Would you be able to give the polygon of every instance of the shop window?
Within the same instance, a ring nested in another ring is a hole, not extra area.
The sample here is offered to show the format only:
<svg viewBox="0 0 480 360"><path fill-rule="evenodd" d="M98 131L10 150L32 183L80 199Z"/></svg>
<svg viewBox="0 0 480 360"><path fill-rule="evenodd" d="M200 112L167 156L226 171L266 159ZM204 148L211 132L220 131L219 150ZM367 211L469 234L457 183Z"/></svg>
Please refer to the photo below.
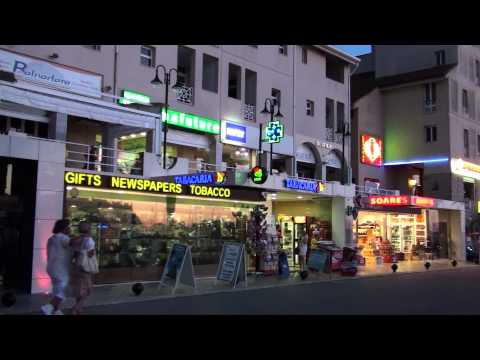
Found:
<svg viewBox="0 0 480 360"><path fill-rule="evenodd" d="M177 82L187 87L194 87L195 62L195 50L184 46L178 46L177 57Z"/></svg>
<svg viewBox="0 0 480 360"><path fill-rule="evenodd" d="M151 46L147 46L143 45L140 48L140 61L141 65L147 66L150 67L155 67L155 48Z"/></svg>
<svg viewBox="0 0 480 360"><path fill-rule="evenodd" d="M203 54L203 68L202 89L210 91L217 93L218 91L218 65L219 63L218 58L211 56L207 54Z"/></svg>
<svg viewBox="0 0 480 360"><path fill-rule="evenodd" d="M287 156L279 155L275 154L273 155L272 168L273 170L278 173L288 173L287 168L288 170L288 161L290 161L291 157Z"/></svg>
<svg viewBox="0 0 480 360"><path fill-rule="evenodd" d="M243 147L240 147L227 144L223 145L222 161L226 163L228 167L242 169L247 171L253 167L252 162L252 158L255 156L253 151Z"/></svg>
<svg viewBox="0 0 480 360"><path fill-rule="evenodd" d="M241 100L241 67L237 65L230 63L229 62L229 67L228 90L228 97L237 99Z"/></svg>
<svg viewBox="0 0 480 360"><path fill-rule="evenodd" d="M187 146L176 144L167 144L167 157L172 158L185 158L193 161L208 162L209 154L208 149Z"/></svg>
<svg viewBox="0 0 480 360"><path fill-rule="evenodd" d="M101 192L94 189L85 190L80 189L73 197L71 191L67 191L67 216L71 221L74 236L77 232L78 222L85 219L91 223L94 230L92 234L97 246L100 272L95 278L95 283L116 283L120 282L158 280L161 275L170 250L175 242L191 246L192 258L196 276L213 276L216 271L223 243L227 241L246 242L248 218L253 206L231 201L216 202L193 198L182 198L155 196L143 193L135 194L121 194L117 192ZM92 192L97 193L92 198Z"/></svg>

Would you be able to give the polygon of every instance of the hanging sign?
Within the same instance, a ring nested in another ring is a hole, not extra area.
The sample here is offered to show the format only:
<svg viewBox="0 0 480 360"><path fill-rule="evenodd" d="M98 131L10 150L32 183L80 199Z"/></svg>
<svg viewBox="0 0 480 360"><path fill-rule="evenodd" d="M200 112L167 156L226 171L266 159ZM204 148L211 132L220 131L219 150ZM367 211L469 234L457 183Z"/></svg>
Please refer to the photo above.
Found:
<svg viewBox="0 0 480 360"><path fill-rule="evenodd" d="M257 184L261 184L265 183L268 177L268 173L266 169L264 167L256 166L255 167L251 169L249 173L249 177L253 183Z"/></svg>
<svg viewBox="0 0 480 360"><path fill-rule="evenodd" d="M190 246L179 244L174 244L170 252L161 277L160 286L173 286L173 292L175 292L179 285L186 285L195 288L195 281L193 271L193 265Z"/></svg>
<svg viewBox="0 0 480 360"><path fill-rule="evenodd" d="M324 191L325 189L325 184L321 181L304 180L295 178L288 178L284 180L284 186L289 189L308 191L308 192L319 193Z"/></svg>
<svg viewBox="0 0 480 360"><path fill-rule="evenodd" d="M151 104L151 100L150 97L144 94L134 91L126 89L123 92L122 97L118 101L119 104L126 105L136 103L136 104L149 105Z"/></svg>
<svg viewBox="0 0 480 360"><path fill-rule="evenodd" d="M234 289L239 282L244 282L246 286L247 279L246 274L245 249L243 244L237 243L225 243L223 246L216 277L216 281L224 281L230 283Z"/></svg>
<svg viewBox="0 0 480 360"><path fill-rule="evenodd" d="M278 143L283 139L284 135L284 126L278 121L268 122L266 129L266 141L269 143Z"/></svg>
<svg viewBox="0 0 480 360"><path fill-rule="evenodd" d="M381 166L383 163L383 159L382 155L383 151L383 144L381 139L373 136L367 135L362 135L361 142L361 162L365 164L377 166Z"/></svg>

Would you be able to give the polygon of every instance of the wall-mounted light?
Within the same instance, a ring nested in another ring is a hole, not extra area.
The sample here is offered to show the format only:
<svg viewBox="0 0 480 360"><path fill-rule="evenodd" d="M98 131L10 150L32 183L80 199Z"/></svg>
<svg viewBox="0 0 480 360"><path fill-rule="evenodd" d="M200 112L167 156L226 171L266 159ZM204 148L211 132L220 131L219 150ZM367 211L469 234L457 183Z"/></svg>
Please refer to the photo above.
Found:
<svg viewBox="0 0 480 360"><path fill-rule="evenodd" d="M417 184L417 180L412 178L408 179L408 186L411 187L415 187Z"/></svg>

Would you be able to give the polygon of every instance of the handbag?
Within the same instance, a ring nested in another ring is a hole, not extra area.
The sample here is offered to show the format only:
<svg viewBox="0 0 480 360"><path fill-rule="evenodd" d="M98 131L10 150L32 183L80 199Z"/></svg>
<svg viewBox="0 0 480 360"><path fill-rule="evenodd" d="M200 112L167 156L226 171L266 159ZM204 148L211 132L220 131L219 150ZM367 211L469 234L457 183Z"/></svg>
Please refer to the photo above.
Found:
<svg viewBox="0 0 480 360"><path fill-rule="evenodd" d="M92 257L88 256L88 251L82 249L80 253L80 269L85 272L95 274L99 272L99 267L97 259L95 253Z"/></svg>

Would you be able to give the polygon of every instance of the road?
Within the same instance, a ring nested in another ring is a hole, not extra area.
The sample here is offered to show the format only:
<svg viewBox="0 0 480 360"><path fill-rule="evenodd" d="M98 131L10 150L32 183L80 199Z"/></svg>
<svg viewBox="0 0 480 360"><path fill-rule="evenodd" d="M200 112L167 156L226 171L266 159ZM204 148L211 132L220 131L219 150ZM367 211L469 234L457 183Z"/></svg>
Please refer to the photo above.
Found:
<svg viewBox="0 0 480 360"><path fill-rule="evenodd" d="M249 290L193 296L160 299L141 302L96 306L85 309L87 314L113 314L146 315L150 314L189 315L237 314L242 315L275 315L279 314L292 315L314 314L323 315L407 315L458 315L480 314L480 267L451 269L453 270L391 275L371 278L347 279L338 281Z"/></svg>

